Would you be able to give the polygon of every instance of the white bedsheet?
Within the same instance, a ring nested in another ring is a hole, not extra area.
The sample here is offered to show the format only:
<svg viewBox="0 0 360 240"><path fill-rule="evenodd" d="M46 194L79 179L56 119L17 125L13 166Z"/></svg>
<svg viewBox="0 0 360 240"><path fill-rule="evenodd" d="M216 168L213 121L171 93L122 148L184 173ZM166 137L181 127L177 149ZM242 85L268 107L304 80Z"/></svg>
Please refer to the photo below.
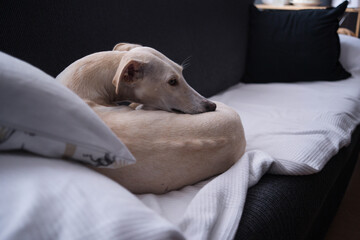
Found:
<svg viewBox="0 0 360 240"><path fill-rule="evenodd" d="M269 84L239 84L226 91L211 98L213 100L220 101L234 108L242 118L247 141L247 147L245 155L228 171L210 180L162 195L146 194L138 196L141 201L178 227L188 239L230 239L234 237L243 209L248 188L257 183L266 171L279 174L298 175L311 174L320 171L331 157L336 154L341 147L349 144L353 130L360 121L360 40L345 36L341 36L342 54L340 59L343 65L353 76L346 80L334 82L316 82L284 84L275 83Z"/></svg>

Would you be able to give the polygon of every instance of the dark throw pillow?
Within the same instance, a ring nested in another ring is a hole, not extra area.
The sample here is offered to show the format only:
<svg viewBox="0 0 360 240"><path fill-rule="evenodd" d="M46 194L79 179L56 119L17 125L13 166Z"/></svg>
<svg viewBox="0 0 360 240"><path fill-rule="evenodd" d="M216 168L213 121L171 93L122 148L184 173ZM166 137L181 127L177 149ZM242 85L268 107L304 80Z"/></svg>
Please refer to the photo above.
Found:
<svg viewBox="0 0 360 240"><path fill-rule="evenodd" d="M349 2L345 1L336 8L320 10L276 11L259 11L256 7L252 5L250 11L250 29L245 82L259 83L272 82L290 82L324 80L338 80L347 78L351 76L342 66L339 61L340 51L340 43L337 31L339 24L338 18L343 14Z"/></svg>

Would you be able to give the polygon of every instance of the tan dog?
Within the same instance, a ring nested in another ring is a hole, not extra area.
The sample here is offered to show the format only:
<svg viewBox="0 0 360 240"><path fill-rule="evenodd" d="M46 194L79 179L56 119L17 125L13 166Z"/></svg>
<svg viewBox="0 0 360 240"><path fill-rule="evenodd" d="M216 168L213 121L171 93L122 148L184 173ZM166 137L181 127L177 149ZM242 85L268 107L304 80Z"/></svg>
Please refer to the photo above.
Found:
<svg viewBox="0 0 360 240"><path fill-rule="evenodd" d="M115 46L113 51L108 51L92 54L80 59L69 66L57 76L57 79L86 101L106 106L114 106L117 102L126 100L137 103L144 104L144 108L157 109L174 112L179 112L193 114L216 110L216 104L204 98L187 84L182 74L183 68L169 59L159 52L151 48L134 44L120 43Z"/></svg>
<svg viewBox="0 0 360 240"><path fill-rule="evenodd" d="M185 81L182 75L182 67L173 62L160 53L153 49L131 44L117 44L113 51L92 54L75 62L65 69L57 78L59 80L85 100L88 104L122 141L126 145L137 160L135 164L116 169L98 168L93 169L110 177L134 193L163 193L174 190L224 172L238 160L243 155L246 145L243 128L239 115L229 107L219 103L215 112L216 104L205 99L192 89ZM127 106L116 106L116 101L128 100L144 104L149 108L161 109L166 111L156 111L135 110ZM190 113L192 114L175 114L167 111Z"/></svg>

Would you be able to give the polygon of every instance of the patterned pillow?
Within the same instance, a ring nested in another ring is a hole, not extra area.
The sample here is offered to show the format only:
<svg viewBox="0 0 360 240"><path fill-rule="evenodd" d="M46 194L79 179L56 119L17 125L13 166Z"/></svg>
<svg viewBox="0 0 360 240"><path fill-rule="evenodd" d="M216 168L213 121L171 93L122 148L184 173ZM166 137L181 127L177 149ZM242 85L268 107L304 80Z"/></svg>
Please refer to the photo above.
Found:
<svg viewBox="0 0 360 240"><path fill-rule="evenodd" d="M20 60L0 52L0 151L19 150L25 150L37 154L49 157L78 160L96 166L115 168L136 162L134 158L127 148L89 107L77 96L68 89L40 70Z"/></svg>

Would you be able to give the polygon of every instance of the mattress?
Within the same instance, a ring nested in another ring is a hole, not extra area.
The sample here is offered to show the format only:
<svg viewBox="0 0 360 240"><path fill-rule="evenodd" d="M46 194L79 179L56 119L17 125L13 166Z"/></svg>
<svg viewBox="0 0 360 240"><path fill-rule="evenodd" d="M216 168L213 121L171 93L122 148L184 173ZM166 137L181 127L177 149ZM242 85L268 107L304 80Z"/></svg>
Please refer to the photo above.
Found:
<svg viewBox="0 0 360 240"><path fill-rule="evenodd" d="M225 173L179 190L160 195L150 194L134 195L111 180L79 164L62 160L48 159L26 153L0 153L0 205L0 226L5 226L5 231L0 231L0 239L47 239L51 238L66 239L233 239L243 212L248 189L258 183L265 173L289 175L308 175L321 171L330 159L342 148L350 143L353 131L360 122L360 40L341 35L341 44L342 54L340 60L343 66L353 75L347 80L332 82L319 81L315 82L252 84L238 84L210 99L228 104L239 113L244 126L247 143L246 154Z"/></svg>

